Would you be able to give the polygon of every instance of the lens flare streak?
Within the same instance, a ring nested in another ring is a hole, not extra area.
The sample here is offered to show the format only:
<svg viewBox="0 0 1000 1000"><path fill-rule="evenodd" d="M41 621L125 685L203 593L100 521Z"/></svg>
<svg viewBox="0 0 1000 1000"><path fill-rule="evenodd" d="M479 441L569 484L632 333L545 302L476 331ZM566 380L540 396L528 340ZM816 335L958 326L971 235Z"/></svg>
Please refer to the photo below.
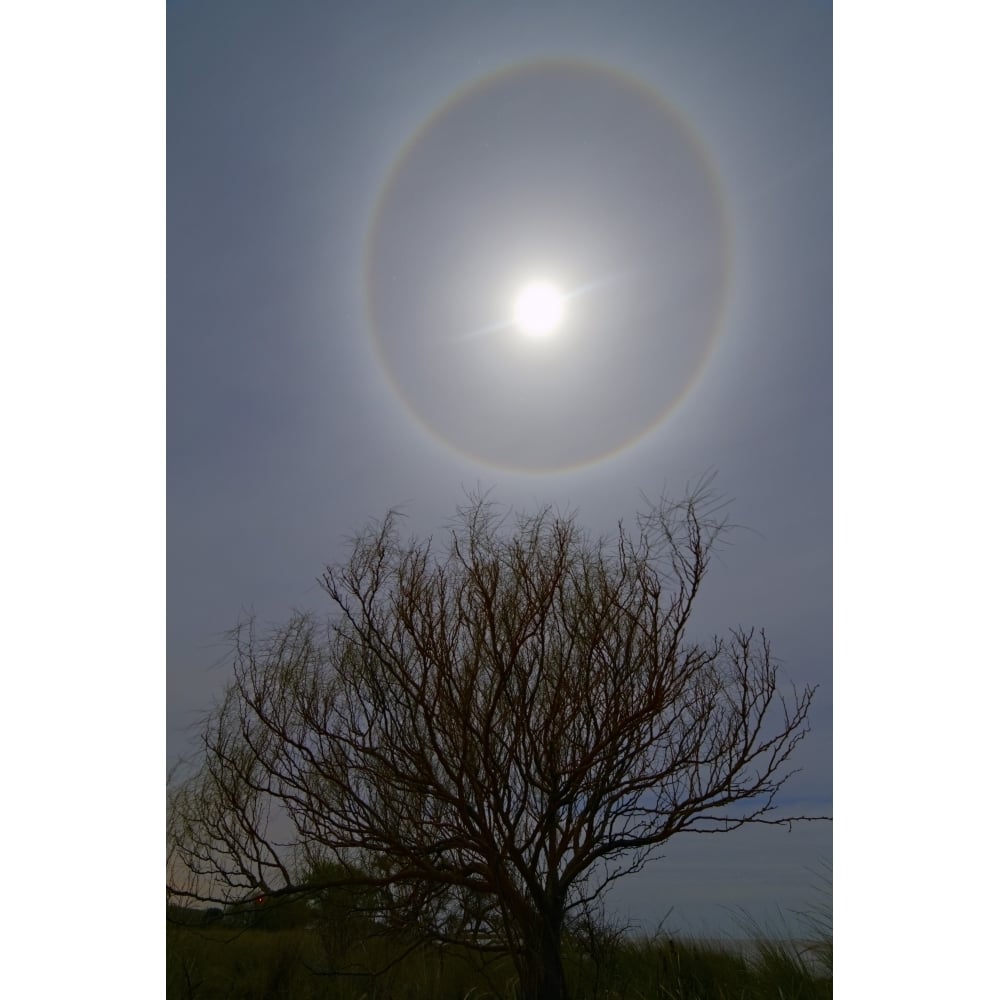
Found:
<svg viewBox="0 0 1000 1000"><path fill-rule="evenodd" d="M489 324L469 332L458 335L450 339L454 343L460 343L484 338L492 334L502 333L516 329L518 325L516 318L509 319ZM618 274L604 277L577 287L568 292L562 294L563 301L567 303L587 293L609 285L624 278L625 274Z"/></svg>

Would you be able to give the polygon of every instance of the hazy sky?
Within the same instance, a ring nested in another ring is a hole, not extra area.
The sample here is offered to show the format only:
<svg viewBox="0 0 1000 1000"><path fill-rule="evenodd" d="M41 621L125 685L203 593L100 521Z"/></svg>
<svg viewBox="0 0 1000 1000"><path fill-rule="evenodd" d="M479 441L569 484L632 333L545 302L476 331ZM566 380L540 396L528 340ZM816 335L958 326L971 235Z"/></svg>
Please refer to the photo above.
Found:
<svg viewBox="0 0 1000 1000"><path fill-rule="evenodd" d="M821 685L786 800L790 808L831 811L831 35L829 4L817 2L483 3L181 3L167 12L168 462L168 760L184 753L190 724L227 682L223 634L246 610L279 621L294 607L324 607L315 579L366 519L402 504L418 534L439 529L467 488L482 484L501 502L530 507L549 501L574 509L594 531L606 531L664 489L676 493L711 468L742 526L713 567L697 625L706 631L763 624L792 681ZM661 861L617 890L614 907L641 922L699 929L728 925L725 907L746 907L760 916L809 903L810 869L832 855L829 824L810 824L790 834L776 829L674 841ZM527 339L509 321L519 283L541 276L568 291L566 321L550 338Z"/></svg>

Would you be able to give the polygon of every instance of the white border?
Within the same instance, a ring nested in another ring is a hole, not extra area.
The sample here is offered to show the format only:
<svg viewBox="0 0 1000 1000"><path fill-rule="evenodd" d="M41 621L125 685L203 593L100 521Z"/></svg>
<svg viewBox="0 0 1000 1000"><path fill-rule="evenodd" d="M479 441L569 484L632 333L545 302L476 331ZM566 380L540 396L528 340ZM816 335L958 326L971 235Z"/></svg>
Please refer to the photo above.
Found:
<svg viewBox="0 0 1000 1000"><path fill-rule="evenodd" d="M102 997L133 997L161 991L164 981L162 859L164 824L165 395L164 58L163 7L120 0L96 4L58 3L8 5L0 29L0 90L3 94L2 241L4 253L0 388L6 485L2 488L5 637L3 703L5 895L11 904L4 983L11 995L62 996L95 989Z"/></svg>
<svg viewBox="0 0 1000 1000"><path fill-rule="evenodd" d="M940 996L978 993L997 976L985 967L993 948L988 930L995 921L995 832L991 822L996 752L996 535L996 311L998 199L996 16L993 4L839 3L835 9L835 853L836 983L842 996Z"/></svg>

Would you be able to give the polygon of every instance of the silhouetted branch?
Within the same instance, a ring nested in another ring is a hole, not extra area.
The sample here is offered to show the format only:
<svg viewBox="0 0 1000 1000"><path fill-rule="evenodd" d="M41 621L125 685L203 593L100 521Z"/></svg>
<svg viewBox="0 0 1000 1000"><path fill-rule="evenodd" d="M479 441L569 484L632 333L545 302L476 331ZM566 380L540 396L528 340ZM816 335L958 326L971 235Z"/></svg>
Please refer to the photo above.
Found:
<svg viewBox="0 0 1000 1000"><path fill-rule="evenodd" d="M591 539L575 522L546 508L534 515L503 513L484 499L472 497L451 528L446 552L436 556L430 541L401 540L395 513L363 532L344 565L328 567L320 581L338 612L328 624L303 614L262 636L251 619L233 631L234 683L203 729L201 768L174 793L171 805L173 856L189 881L172 889L184 898L231 902L261 890L274 897L301 892L311 857L326 856L340 866L327 884L368 888L365 906L383 928L408 927L427 939L510 952L527 996L563 994L559 936L568 913L588 908L612 881L637 870L675 834L728 832L750 824L778 825L825 817L775 815L777 795L792 773L787 764L806 732L814 688L782 693L765 633L739 629L705 644L689 640L686 631L714 549L727 527L722 505L705 479L680 503L662 501L640 516L634 538L622 526L614 539Z"/></svg>

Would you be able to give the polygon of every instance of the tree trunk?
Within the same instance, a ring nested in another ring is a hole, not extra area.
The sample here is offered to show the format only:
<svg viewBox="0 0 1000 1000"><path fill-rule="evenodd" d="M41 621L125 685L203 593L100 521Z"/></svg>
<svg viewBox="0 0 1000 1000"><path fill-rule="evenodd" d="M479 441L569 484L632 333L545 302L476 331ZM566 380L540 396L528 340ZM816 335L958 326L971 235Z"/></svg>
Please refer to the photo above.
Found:
<svg viewBox="0 0 1000 1000"><path fill-rule="evenodd" d="M526 953L521 975L521 1000L568 1000L569 996L561 955L562 913L541 915L530 940L525 941Z"/></svg>

